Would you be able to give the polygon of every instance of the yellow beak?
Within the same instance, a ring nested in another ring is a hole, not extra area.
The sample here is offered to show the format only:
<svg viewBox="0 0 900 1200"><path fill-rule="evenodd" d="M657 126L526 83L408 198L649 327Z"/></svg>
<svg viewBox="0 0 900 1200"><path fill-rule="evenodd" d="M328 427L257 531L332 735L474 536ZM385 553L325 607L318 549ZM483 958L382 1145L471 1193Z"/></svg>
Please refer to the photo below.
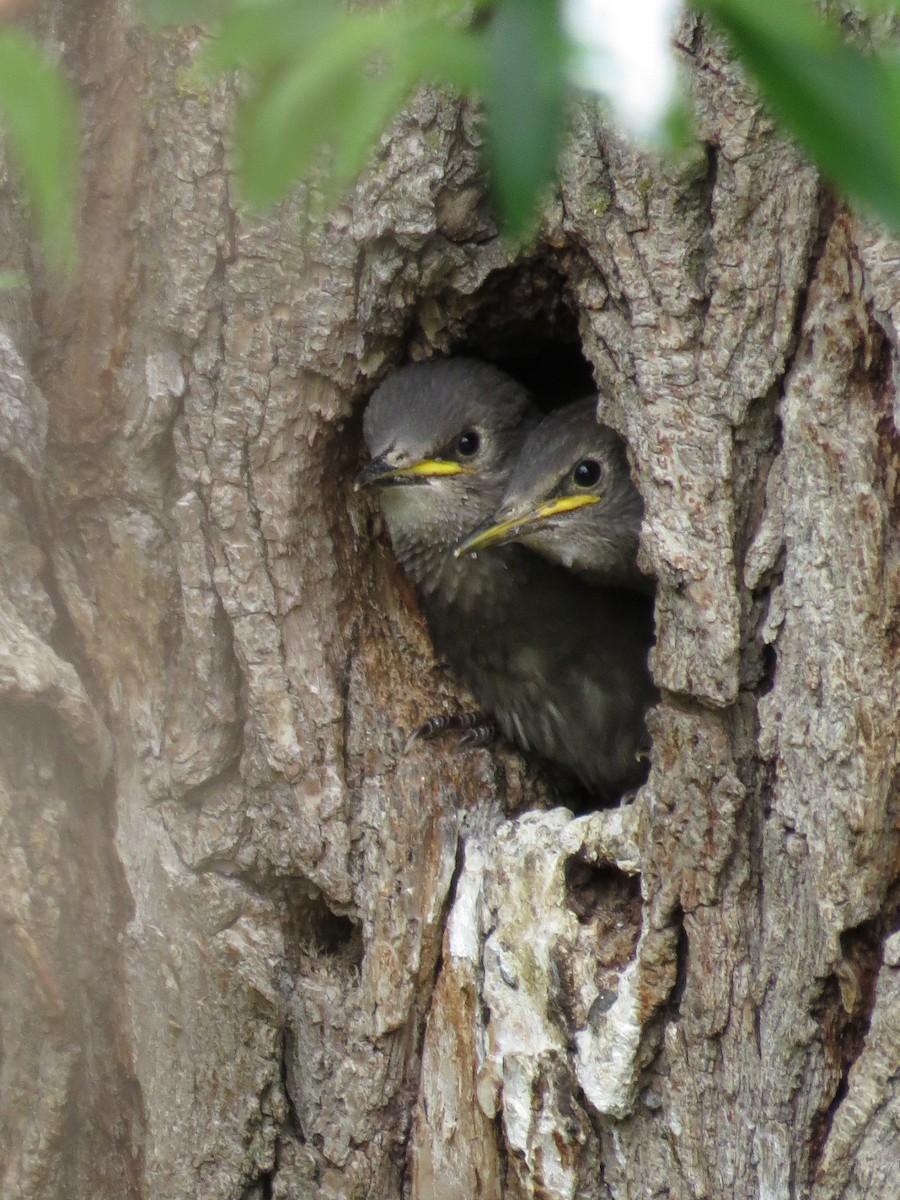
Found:
<svg viewBox="0 0 900 1200"><path fill-rule="evenodd" d="M550 517L578 509L597 502L600 497L587 493L559 497L545 502L532 511L516 517L496 522L486 522L479 526L454 549L454 556L458 557L492 546L502 545L515 540L522 530Z"/></svg>
<svg viewBox="0 0 900 1200"><path fill-rule="evenodd" d="M398 466L383 457L372 460L356 477L354 487L357 491L368 486L406 481L414 482L418 479L456 475L460 473L472 473L472 469L452 460L424 459L405 466Z"/></svg>

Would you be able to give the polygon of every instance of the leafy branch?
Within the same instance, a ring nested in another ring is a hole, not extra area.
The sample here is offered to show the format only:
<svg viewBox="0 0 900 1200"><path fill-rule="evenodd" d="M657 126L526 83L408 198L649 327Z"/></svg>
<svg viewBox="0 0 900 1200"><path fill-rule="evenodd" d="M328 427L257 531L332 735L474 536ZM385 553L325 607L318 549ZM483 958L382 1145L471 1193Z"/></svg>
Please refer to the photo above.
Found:
<svg viewBox="0 0 900 1200"><path fill-rule="evenodd" d="M487 165L501 225L515 239L528 234L554 172L564 131L574 47L563 29L560 0L401 0L349 8L335 0L144 0L146 12L157 22L203 22L212 32L200 68L215 75L239 71L241 90L235 132L242 190L249 203L264 206L284 196L295 181L315 168L317 181L331 200L359 174L380 137L417 88L426 83L449 87L483 102L486 115ZM845 41L836 26L823 20L810 0L694 0L726 34L777 117L845 195L876 212L900 233L900 59L893 49L866 53ZM78 132L75 104L67 82L23 32L0 28L0 116L47 256L55 266L73 261ZM896 11L896 0L868 0L879 11Z"/></svg>
<svg viewBox="0 0 900 1200"><path fill-rule="evenodd" d="M218 16L206 65L218 73L239 67L246 82L237 122L240 172L246 198L259 205L277 200L317 162L327 195L332 196L360 173L374 145L414 90L425 82L443 85L483 101L486 114L488 167L501 225L511 237L522 237L533 223L548 183L553 178L562 137L573 47L563 31L559 0L393 0L376 8L344 9L327 0L229 0L212 6L209 0L148 0L158 17ZM839 189L900 229L900 62L894 52L865 53L844 41L836 27L823 20L810 0L694 0L722 28L777 116ZM892 7L891 0L871 0L881 10Z"/></svg>

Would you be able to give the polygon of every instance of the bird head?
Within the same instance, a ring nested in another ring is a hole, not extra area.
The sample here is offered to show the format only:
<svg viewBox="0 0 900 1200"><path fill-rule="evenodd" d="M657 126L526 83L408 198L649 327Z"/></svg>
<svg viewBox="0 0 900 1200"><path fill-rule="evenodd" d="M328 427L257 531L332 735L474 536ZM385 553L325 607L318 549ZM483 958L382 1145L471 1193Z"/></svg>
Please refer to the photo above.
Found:
<svg viewBox="0 0 900 1200"><path fill-rule="evenodd" d="M398 554L421 543L450 550L469 531L497 508L513 461L529 428L535 423L534 413L527 391L499 369L471 358L456 358L409 365L399 370L375 391L366 409L362 430L372 459L356 478L356 488L378 487L387 523Z"/></svg>
<svg viewBox="0 0 900 1200"><path fill-rule="evenodd" d="M547 558L596 582L637 582L642 578L635 564L643 512L642 499L631 481L624 443L614 431L596 421L596 397L575 402L550 414L525 440L498 508L455 548L456 556L519 541Z"/></svg>

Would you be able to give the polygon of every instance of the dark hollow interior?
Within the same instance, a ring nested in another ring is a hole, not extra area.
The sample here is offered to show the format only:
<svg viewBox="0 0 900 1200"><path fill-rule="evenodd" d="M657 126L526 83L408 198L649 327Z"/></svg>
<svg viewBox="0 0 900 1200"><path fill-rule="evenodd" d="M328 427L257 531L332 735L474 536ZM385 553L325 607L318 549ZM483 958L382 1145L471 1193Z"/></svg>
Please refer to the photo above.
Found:
<svg viewBox="0 0 900 1200"><path fill-rule="evenodd" d="M499 366L529 389L539 407L546 412L596 391L592 368L583 353L578 333L577 315L567 294L566 280L550 260L538 257L518 268L495 272L472 298L464 333L455 341L453 352L485 359Z"/></svg>

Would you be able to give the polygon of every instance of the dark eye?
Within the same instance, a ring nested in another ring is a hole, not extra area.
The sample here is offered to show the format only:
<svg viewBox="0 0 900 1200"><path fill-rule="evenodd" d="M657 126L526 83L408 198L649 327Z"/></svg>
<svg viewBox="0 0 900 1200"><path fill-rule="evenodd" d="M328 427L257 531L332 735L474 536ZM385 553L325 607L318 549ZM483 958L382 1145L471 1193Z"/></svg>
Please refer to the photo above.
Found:
<svg viewBox="0 0 900 1200"><path fill-rule="evenodd" d="M457 443L457 451L461 457L470 457L476 453L480 446L480 436L476 430L465 430L459 437Z"/></svg>
<svg viewBox="0 0 900 1200"><path fill-rule="evenodd" d="M587 488L594 486L601 477L601 465L595 460L587 458L579 461L574 468L572 477L577 487Z"/></svg>

